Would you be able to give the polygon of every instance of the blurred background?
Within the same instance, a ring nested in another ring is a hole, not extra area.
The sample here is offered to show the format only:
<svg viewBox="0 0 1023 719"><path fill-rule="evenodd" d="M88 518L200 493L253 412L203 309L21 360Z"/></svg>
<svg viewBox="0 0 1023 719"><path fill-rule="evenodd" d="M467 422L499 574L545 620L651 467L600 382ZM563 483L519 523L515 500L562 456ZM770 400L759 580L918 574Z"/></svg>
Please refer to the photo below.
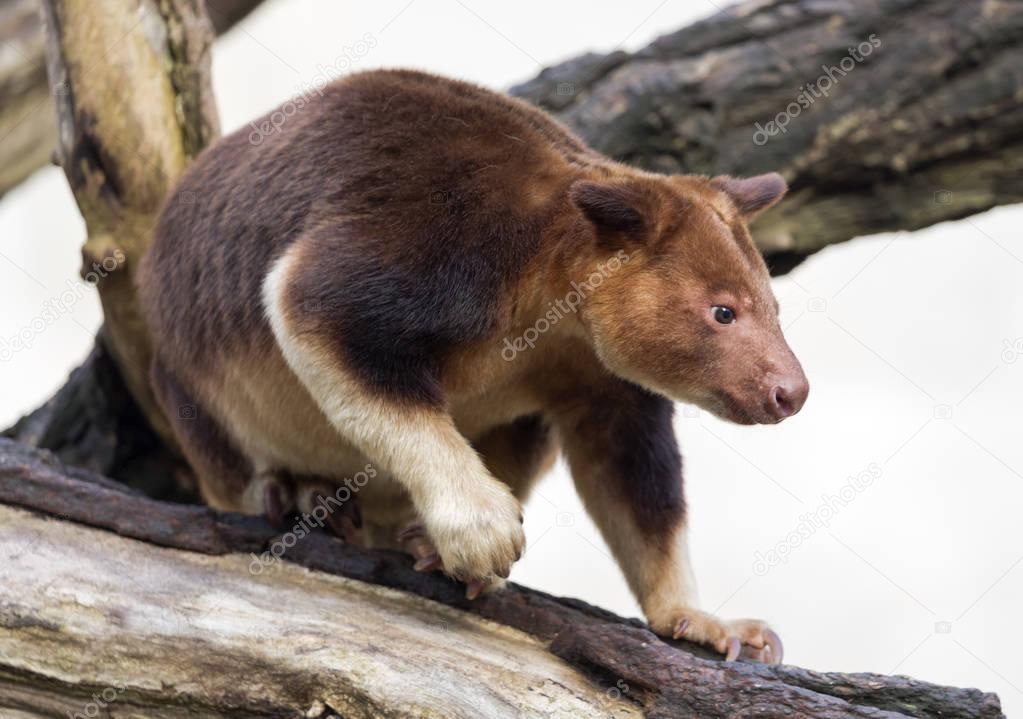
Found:
<svg viewBox="0 0 1023 719"><path fill-rule="evenodd" d="M1023 386L1023 208L1009 207L919 231L861 238L821 251L775 284L787 336L811 379L811 397L801 414L777 427L734 427L693 409L677 412L690 507L692 552L702 607L727 617L753 616L770 620L786 642L786 661L813 669L906 674L931 681L997 691L1009 716L1023 712L1023 667L1018 658L1023 626L1015 615L1023 598L1023 500L1023 444L1020 440ZM640 49L658 36L720 11L710 0L634 0L628 3L524 2L494 5L472 0L423 0L369 3L270 0L216 42L213 61L214 83L225 133L278 106L342 52L371 33L377 44L358 60L357 68L412 66L504 89L535 76L544 67L585 52ZM0 279L3 289L0 338L12 338L42 313L46 302L78 277L84 226L60 168L43 168L0 200ZM555 594L574 596L625 615L641 615L614 561L584 511L562 464L541 483L526 512L527 551L511 579ZM32 345L0 363L0 424L7 426L48 398L89 351L101 321L98 298L91 292L34 338ZM829 522L806 538L791 533L831 495L843 500ZM873 465L876 479L842 499L841 488ZM789 544L784 561L772 566L756 562L781 544ZM33 112L53 113L46 102Z"/></svg>

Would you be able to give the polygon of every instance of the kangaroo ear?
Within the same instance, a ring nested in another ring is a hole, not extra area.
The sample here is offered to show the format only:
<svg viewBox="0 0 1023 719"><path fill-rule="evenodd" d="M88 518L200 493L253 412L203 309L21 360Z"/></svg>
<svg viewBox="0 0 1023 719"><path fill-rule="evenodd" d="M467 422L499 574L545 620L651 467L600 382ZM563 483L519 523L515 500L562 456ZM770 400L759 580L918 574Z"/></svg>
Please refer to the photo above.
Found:
<svg viewBox="0 0 1023 719"><path fill-rule="evenodd" d="M647 223L642 210L643 198L638 191L623 185L579 180L573 183L569 191L569 197L573 203L594 226L599 234L612 233L627 233L634 234L642 231Z"/></svg>
<svg viewBox="0 0 1023 719"><path fill-rule="evenodd" d="M731 197L739 211L749 220L778 202L787 192L788 187L784 178L779 173L769 173L747 178L735 178L727 176L721 176L713 178L712 183Z"/></svg>

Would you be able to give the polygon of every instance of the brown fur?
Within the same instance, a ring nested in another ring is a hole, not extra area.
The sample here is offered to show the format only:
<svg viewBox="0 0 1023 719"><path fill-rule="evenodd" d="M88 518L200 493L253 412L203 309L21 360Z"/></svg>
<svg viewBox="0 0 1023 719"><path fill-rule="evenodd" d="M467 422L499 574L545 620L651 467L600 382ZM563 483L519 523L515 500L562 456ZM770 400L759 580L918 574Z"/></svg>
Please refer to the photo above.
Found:
<svg viewBox="0 0 1023 719"><path fill-rule="evenodd" d="M806 395L805 378L782 337L766 270L745 223L784 194L784 183L776 174L750 179L654 175L613 163L536 108L471 85L411 71L376 71L345 77L254 147L245 129L222 140L199 157L168 204L140 273L139 291L155 344L154 385L211 504L252 511L241 499L247 473L285 472L339 480L371 461L383 471L359 493L371 537L386 537L403 523L422 517L448 572L465 580L505 575L522 547L518 502L552 460L560 437L582 495L657 630L666 634L691 608L686 569L681 461L672 428L673 400L691 401L739 422L773 421L798 409ZM507 347L545 316L550 328L509 361ZM714 320L712 305L733 307L739 319L729 326ZM584 282L577 313L554 310ZM692 637L721 647L721 623ZM180 406L194 406L197 417L180 416ZM743 628L743 641L762 641Z"/></svg>

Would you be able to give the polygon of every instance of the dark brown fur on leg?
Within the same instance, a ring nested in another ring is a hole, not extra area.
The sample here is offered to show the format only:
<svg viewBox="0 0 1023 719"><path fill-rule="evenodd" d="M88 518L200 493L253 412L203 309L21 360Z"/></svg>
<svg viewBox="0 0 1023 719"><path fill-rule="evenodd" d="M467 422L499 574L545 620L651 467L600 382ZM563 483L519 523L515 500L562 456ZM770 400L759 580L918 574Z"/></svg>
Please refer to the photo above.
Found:
<svg viewBox="0 0 1023 719"><path fill-rule="evenodd" d="M662 635L709 644L730 659L744 656L771 663L781 662L781 641L763 621L746 619L727 621L697 609L686 534L686 509L683 495L682 464L672 423L673 403L633 385L612 380L587 400L559 417L566 451L578 492L620 565L653 630Z"/></svg>
<svg viewBox="0 0 1023 719"><path fill-rule="evenodd" d="M685 521L685 504L683 494L682 463L672 423L674 411L671 401L628 383L608 377L607 384L559 415L558 422L564 448L578 490L588 510L597 522L609 545L619 558L636 594L643 592L643 566L663 562L668 549L666 542Z"/></svg>

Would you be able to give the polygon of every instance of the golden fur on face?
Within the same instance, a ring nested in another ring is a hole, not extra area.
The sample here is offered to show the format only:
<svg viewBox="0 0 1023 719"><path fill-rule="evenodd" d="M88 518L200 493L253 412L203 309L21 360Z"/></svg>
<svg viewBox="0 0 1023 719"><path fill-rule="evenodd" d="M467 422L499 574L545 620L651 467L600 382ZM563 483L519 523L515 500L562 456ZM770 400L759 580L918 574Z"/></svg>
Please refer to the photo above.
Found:
<svg viewBox="0 0 1023 719"><path fill-rule="evenodd" d="M631 261L586 302L584 316L599 356L612 371L673 399L696 403L730 420L744 422L775 421L766 405L771 391L780 381L794 384L799 406L805 396L805 376L782 336L777 316L778 306L770 286L768 270L752 242L746 225L753 215L773 203L784 188L772 175L743 181L726 178L679 177L626 179L604 203L625 202L642 213L643 225L604 235L603 242L614 241L629 249ZM725 327L714 320L712 307L725 306L735 311L737 321ZM593 229L601 243L601 227ZM758 200L751 206L749 195Z"/></svg>

